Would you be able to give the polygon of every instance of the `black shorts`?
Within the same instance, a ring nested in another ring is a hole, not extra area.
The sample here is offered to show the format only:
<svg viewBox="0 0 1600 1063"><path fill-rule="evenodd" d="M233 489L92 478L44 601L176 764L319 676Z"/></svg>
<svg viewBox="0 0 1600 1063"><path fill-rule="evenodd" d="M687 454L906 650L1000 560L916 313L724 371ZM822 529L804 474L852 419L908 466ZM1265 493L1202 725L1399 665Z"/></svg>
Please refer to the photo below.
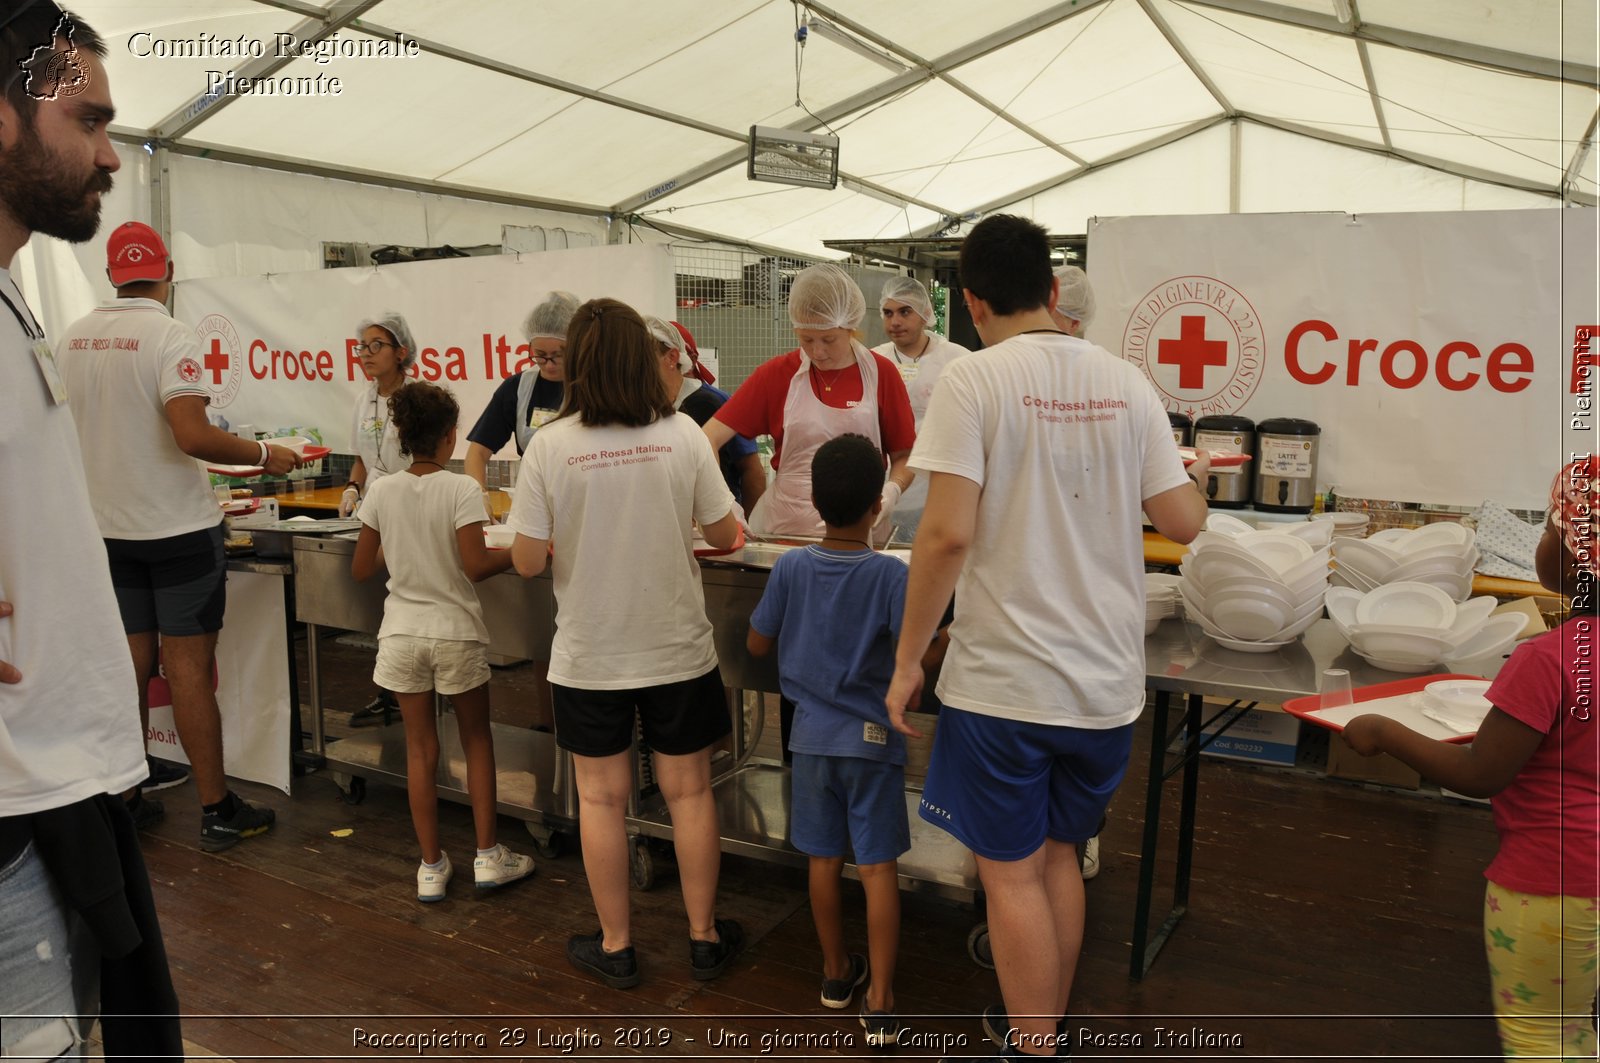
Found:
<svg viewBox="0 0 1600 1063"><path fill-rule="evenodd" d="M628 751L634 739L636 713L645 743L654 751L667 755L687 755L707 748L731 732L731 720L719 670L715 668L701 676L690 680L642 688L614 690L579 689L552 684L557 745L577 755L600 758Z"/></svg>
<svg viewBox="0 0 1600 1063"><path fill-rule="evenodd" d="M157 540L105 540L113 585L126 634L156 631L165 636L189 636L213 633L222 629L225 606L226 561L221 522L215 527Z"/></svg>

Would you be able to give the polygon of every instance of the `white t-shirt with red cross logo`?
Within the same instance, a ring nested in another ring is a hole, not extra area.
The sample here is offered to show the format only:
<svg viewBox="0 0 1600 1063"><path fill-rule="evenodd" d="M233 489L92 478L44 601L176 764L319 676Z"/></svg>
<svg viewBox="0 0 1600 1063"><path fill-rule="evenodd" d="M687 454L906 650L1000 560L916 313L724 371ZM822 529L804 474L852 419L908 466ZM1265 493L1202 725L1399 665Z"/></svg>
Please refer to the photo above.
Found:
<svg viewBox="0 0 1600 1063"><path fill-rule="evenodd" d="M203 381L202 353L195 332L171 318L163 305L150 299L113 299L70 326L56 343L57 357L78 431L93 510L104 539L151 540L214 527L222 519L202 464L179 449L166 418L165 403L182 395L209 396Z"/></svg>
<svg viewBox="0 0 1600 1063"><path fill-rule="evenodd" d="M1027 722L1105 729L1134 721L1144 705L1142 501L1186 482L1164 408L1150 384L1134 366L1083 340L1044 331L1021 335L952 362L941 374L909 462L920 473L951 473L976 482L981 489L975 535L957 586L951 641L937 692L943 703L967 711Z"/></svg>

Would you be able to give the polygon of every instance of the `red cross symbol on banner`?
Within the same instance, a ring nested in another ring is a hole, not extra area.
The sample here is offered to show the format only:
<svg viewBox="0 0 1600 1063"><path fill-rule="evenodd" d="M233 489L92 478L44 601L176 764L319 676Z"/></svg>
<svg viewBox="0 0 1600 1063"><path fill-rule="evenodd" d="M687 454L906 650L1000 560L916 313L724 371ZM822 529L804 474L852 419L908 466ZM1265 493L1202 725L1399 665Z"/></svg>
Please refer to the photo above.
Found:
<svg viewBox="0 0 1600 1063"><path fill-rule="evenodd" d="M204 356L205 369L212 371L214 386L221 386L223 373L228 370L231 364L231 356L223 351L219 338L213 337L211 344L211 351Z"/></svg>
<svg viewBox="0 0 1600 1063"><path fill-rule="evenodd" d="M1175 364L1179 366L1178 388L1186 390L1201 390L1204 386L1205 368L1209 366L1224 366L1227 362L1228 345L1226 341L1205 339L1206 318L1199 315L1183 315L1181 319L1181 333L1178 339L1163 339L1159 341L1157 361L1162 364Z"/></svg>

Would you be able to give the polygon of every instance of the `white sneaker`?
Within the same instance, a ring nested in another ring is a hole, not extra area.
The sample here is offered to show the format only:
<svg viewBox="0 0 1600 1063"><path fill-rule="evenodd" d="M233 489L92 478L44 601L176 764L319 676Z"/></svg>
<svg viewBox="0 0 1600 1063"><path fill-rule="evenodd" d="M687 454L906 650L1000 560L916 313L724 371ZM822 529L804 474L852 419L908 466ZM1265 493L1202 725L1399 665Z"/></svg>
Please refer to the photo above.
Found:
<svg viewBox="0 0 1600 1063"><path fill-rule="evenodd" d="M426 903L438 902L445 898L448 884L453 874L453 868L447 854L441 853L442 868L438 870L431 870L426 863L420 864L417 873L417 896L419 901Z"/></svg>
<svg viewBox="0 0 1600 1063"><path fill-rule="evenodd" d="M1083 856L1081 866L1081 875L1084 880L1089 880L1097 876L1100 870L1100 838L1096 836L1090 838L1084 845Z"/></svg>
<svg viewBox="0 0 1600 1063"><path fill-rule="evenodd" d="M480 890L497 888L529 876L534 873L535 863L532 857L512 852L498 843L493 852L486 856L478 856L474 862L474 873L476 885Z"/></svg>

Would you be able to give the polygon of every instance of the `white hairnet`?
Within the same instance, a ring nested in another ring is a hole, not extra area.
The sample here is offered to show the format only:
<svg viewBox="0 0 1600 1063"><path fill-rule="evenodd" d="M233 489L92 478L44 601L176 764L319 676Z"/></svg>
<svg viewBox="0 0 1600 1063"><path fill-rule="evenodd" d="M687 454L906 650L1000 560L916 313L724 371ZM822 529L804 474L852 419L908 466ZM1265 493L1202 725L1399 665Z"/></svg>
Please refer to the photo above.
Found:
<svg viewBox="0 0 1600 1063"><path fill-rule="evenodd" d="M565 340L573 317L580 304L578 297L569 292L557 290L549 292L543 301L530 312L524 323L524 333L528 339L549 338Z"/></svg>
<svg viewBox="0 0 1600 1063"><path fill-rule="evenodd" d="M650 335L659 345L676 350L678 354L677 368L680 373L686 373L693 364L687 353L682 335L670 323L651 315L645 315L643 319Z"/></svg>
<svg viewBox="0 0 1600 1063"><path fill-rule="evenodd" d="M1095 308L1094 295L1085 271L1075 265L1065 265L1054 271L1059 283L1057 309L1065 316L1073 318L1086 326L1092 318Z"/></svg>
<svg viewBox="0 0 1600 1063"><path fill-rule="evenodd" d="M866 309L864 296L856 282L839 266L829 263L809 266L796 275L791 285L788 304L792 325L797 328L823 329L832 328L856 329L864 318Z"/></svg>
<svg viewBox="0 0 1600 1063"><path fill-rule="evenodd" d="M416 360L418 351L407 323L402 315L397 311L387 310L362 321L357 330L358 338L367 328L376 327L383 329L399 347L404 349L401 365L401 369L408 369Z"/></svg>
<svg viewBox="0 0 1600 1063"><path fill-rule="evenodd" d="M926 287L919 281L914 278L901 276L890 279L883 286L880 298L880 311L886 302L892 300L907 305L927 323L931 324L935 318L930 296Z"/></svg>

